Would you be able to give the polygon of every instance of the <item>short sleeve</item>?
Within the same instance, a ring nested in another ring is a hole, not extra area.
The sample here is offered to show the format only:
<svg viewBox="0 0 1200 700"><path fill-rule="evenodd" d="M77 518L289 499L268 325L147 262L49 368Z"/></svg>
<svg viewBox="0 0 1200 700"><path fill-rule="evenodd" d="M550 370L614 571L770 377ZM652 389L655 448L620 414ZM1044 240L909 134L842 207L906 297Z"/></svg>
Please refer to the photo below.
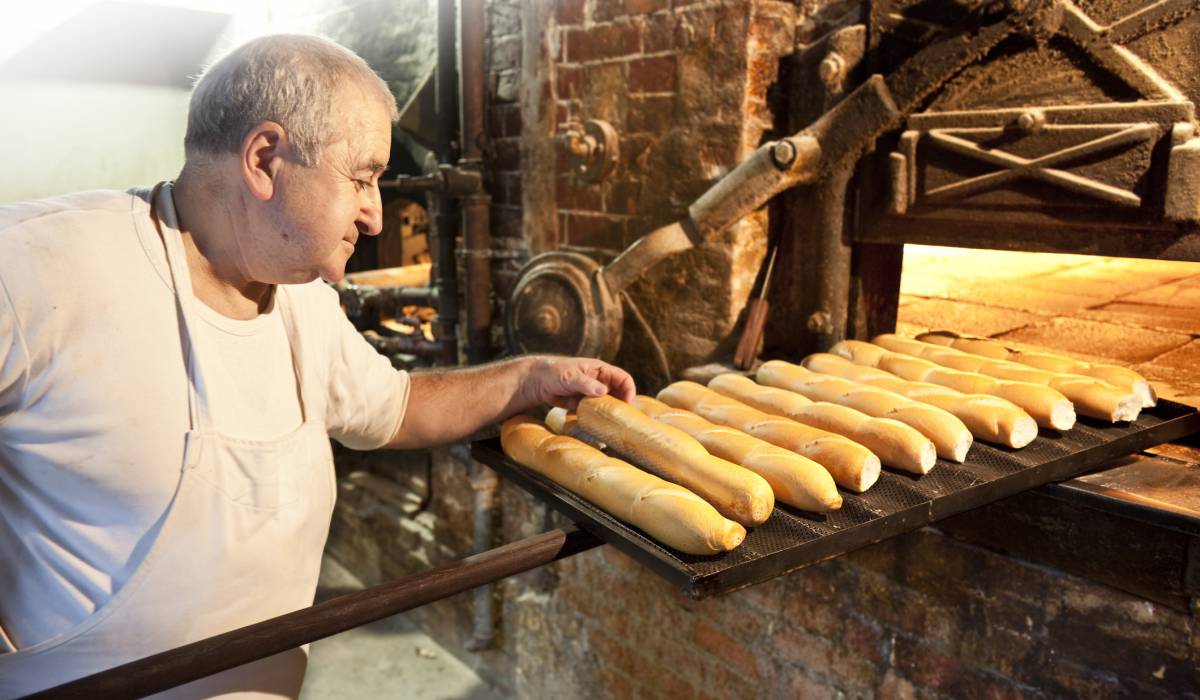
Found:
<svg viewBox="0 0 1200 700"><path fill-rule="evenodd" d="M376 351L361 335L340 309L335 291L327 288L328 295L322 295L321 316L326 320L330 333L331 359L329 373L326 425L330 436L349 448L364 450L380 448L388 443L402 423L407 407L410 389L410 378L407 372L394 369L387 358Z"/></svg>
<svg viewBox="0 0 1200 700"><path fill-rule="evenodd" d="M21 408L22 398L28 379L30 361L25 339L11 298L2 278L0 278L0 420Z"/></svg>

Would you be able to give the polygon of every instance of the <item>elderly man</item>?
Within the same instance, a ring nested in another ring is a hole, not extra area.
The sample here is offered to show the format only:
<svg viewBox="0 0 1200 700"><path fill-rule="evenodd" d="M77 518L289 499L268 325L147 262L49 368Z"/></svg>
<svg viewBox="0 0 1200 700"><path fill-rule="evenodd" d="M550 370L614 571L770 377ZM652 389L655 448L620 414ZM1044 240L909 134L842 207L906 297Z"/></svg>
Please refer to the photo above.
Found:
<svg viewBox="0 0 1200 700"><path fill-rule="evenodd" d="M395 99L357 55L312 37L276 36L251 41L212 66L195 86L188 117L185 165L177 181L147 191L85 193L0 208L0 623L13 650L0 655L0 698L20 695L308 605L312 601L335 494L329 437L358 449L418 447L457 440L488 424L542 403L568 405L587 395L633 396L633 381L620 370L597 360L529 356L478 368L413 374L395 371L361 339L341 313L335 293L320 280L339 280L358 237L381 232L380 175L389 156ZM183 697L236 693L296 695L303 675L305 652L296 650L175 689Z"/></svg>

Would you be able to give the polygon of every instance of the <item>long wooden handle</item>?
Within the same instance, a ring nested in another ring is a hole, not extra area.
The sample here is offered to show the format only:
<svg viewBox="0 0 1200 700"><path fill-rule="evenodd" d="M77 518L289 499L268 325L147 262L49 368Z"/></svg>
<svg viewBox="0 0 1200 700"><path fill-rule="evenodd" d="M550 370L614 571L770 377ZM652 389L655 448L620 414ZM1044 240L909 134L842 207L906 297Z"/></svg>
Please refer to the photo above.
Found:
<svg viewBox="0 0 1200 700"><path fill-rule="evenodd" d="M753 364L759 342L761 341L768 309L768 303L765 298L756 298L749 302L746 322L734 356L734 366L740 369L749 369Z"/></svg>
<svg viewBox="0 0 1200 700"><path fill-rule="evenodd" d="M571 528L547 532L412 575L144 658L28 696L34 698L143 697L287 650L547 564L602 544L599 539L588 533Z"/></svg>

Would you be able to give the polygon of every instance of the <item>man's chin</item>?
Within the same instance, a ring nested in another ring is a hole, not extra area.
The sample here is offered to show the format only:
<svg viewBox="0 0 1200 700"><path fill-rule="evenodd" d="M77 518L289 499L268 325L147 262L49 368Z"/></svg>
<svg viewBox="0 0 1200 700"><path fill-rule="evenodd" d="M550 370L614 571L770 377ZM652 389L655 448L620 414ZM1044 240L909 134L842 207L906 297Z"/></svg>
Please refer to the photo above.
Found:
<svg viewBox="0 0 1200 700"><path fill-rule="evenodd" d="M340 263L321 267L318 276L324 281L331 284L339 282L343 280L345 276L345 260Z"/></svg>

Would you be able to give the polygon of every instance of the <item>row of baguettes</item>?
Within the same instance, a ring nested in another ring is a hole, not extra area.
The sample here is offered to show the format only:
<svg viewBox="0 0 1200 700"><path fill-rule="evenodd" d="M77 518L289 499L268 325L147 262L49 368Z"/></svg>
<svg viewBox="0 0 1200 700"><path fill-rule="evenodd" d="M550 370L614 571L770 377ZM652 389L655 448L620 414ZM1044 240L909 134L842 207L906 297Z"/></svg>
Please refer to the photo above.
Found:
<svg viewBox="0 0 1200 700"><path fill-rule="evenodd" d="M574 480L552 468L536 450L505 447L507 453L668 545L694 554L726 551L744 536L744 528L767 520L774 500L819 513L842 505L835 484L860 493L877 481L880 465L926 474L937 457L962 462L974 438L1020 448L1035 438L1038 424L1065 430L1074 423L1074 410L1115 420L1128 419L1131 396L1138 409L1154 389L1137 390L1135 380L1123 374L1120 388L1094 377L1062 376L1031 366L1018 372L994 359L886 334L871 344L847 340L796 365L779 361L766 362L756 373L757 383L737 373L718 376L707 385L679 381L660 392L657 399L639 395L632 407L607 397L582 401L578 419L553 412L548 419L555 431L602 442L643 469L639 469L567 436L572 448L547 449L547 455L569 455L589 476ZM654 493L655 507L634 512L630 498L645 500L638 488ZM601 502L594 490L602 487L623 497ZM948 364L989 370L992 374L941 366L934 361L948 358ZM525 420L505 434L531 434L530 421ZM662 484L682 487L700 500L683 498ZM1076 398L1074 403L1054 387L1065 388Z"/></svg>
<svg viewBox="0 0 1200 700"><path fill-rule="evenodd" d="M1053 372L1083 375L1099 379L1116 387L1130 390L1139 396L1143 408L1156 406L1157 395L1150 382L1133 370L1117 365L1087 362L1055 354L1009 348L997 340L964 335L949 331L935 331L917 335L917 340L949 347L997 360L1008 360L1039 369Z"/></svg>

